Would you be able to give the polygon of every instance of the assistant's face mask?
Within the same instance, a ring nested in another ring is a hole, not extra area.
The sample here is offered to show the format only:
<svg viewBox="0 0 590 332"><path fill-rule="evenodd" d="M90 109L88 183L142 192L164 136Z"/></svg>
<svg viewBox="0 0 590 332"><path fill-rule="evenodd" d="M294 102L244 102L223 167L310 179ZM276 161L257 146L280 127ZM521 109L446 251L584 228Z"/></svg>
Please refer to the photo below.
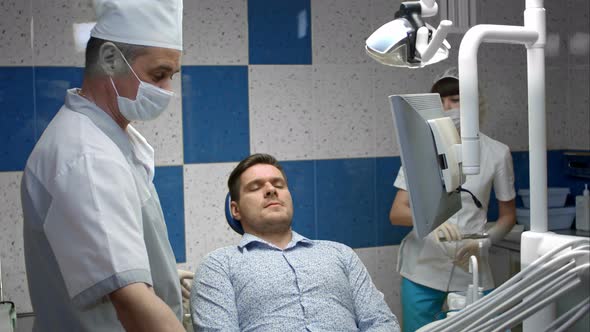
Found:
<svg viewBox="0 0 590 332"><path fill-rule="evenodd" d="M133 100L120 96L111 77L110 79L117 96L117 101L120 112L128 121L148 121L156 118L165 111L171 100L174 95L174 92L163 89L151 84L141 81L121 52L122 56L127 65L139 82L139 84L136 98Z"/></svg>
<svg viewBox="0 0 590 332"><path fill-rule="evenodd" d="M450 118L453 122L456 128L459 129L460 127L460 110L457 108L449 110L445 112L444 111L444 115Z"/></svg>

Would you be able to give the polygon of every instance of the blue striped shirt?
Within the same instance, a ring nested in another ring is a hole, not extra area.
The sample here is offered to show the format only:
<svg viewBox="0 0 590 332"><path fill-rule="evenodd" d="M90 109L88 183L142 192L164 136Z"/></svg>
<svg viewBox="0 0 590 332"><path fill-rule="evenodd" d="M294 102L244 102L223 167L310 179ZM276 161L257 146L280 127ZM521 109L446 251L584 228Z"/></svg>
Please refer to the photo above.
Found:
<svg viewBox="0 0 590 332"><path fill-rule="evenodd" d="M398 321L385 302L382 293L376 289L365 267L352 249L337 242L309 240L293 231L292 239L284 250L250 234L245 234L239 245L222 248L210 253L196 271L191 296L191 311L195 331L368 331L399 331Z"/></svg>

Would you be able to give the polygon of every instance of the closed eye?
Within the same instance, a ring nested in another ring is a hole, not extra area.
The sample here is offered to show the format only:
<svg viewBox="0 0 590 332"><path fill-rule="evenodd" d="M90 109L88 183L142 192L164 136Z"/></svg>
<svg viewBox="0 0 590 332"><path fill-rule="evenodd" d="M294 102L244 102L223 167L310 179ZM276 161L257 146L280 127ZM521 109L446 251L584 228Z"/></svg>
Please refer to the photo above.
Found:
<svg viewBox="0 0 590 332"><path fill-rule="evenodd" d="M278 179L272 182L272 183L274 187L279 188L283 188L285 187L285 183L282 179Z"/></svg>

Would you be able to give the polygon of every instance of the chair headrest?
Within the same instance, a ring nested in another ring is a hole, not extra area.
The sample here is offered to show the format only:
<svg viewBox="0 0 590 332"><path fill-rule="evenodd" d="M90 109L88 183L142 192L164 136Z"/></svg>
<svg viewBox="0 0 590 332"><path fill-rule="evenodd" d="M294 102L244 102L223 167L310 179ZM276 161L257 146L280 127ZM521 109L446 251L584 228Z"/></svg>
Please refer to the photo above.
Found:
<svg viewBox="0 0 590 332"><path fill-rule="evenodd" d="M234 219L232 214L231 213L231 199L229 191L226 196L225 203L225 211L226 219L230 227L236 232L241 235L243 235L244 231L240 221Z"/></svg>

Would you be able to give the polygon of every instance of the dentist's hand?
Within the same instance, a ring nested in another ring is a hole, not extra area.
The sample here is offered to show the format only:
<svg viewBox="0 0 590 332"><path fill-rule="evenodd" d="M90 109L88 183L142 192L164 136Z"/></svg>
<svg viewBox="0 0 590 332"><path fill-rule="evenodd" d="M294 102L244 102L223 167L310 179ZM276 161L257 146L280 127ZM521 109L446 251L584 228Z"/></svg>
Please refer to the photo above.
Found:
<svg viewBox="0 0 590 332"><path fill-rule="evenodd" d="M190 293L192 285L192 281L194 278L194 273L189 271L178 269L179 280L180 282L182 294L183 299L187 299L186 300L190 299Z"/></svg>
<svg viewBox="0 0 590 332"><path fill-rule="evenodd" d="M437 242L440 242L440 238L444 238L448 241L458 241L462 239L461 233L457 225L449 222L445 222L436 228L433 232L433 234Z"/></svg>

